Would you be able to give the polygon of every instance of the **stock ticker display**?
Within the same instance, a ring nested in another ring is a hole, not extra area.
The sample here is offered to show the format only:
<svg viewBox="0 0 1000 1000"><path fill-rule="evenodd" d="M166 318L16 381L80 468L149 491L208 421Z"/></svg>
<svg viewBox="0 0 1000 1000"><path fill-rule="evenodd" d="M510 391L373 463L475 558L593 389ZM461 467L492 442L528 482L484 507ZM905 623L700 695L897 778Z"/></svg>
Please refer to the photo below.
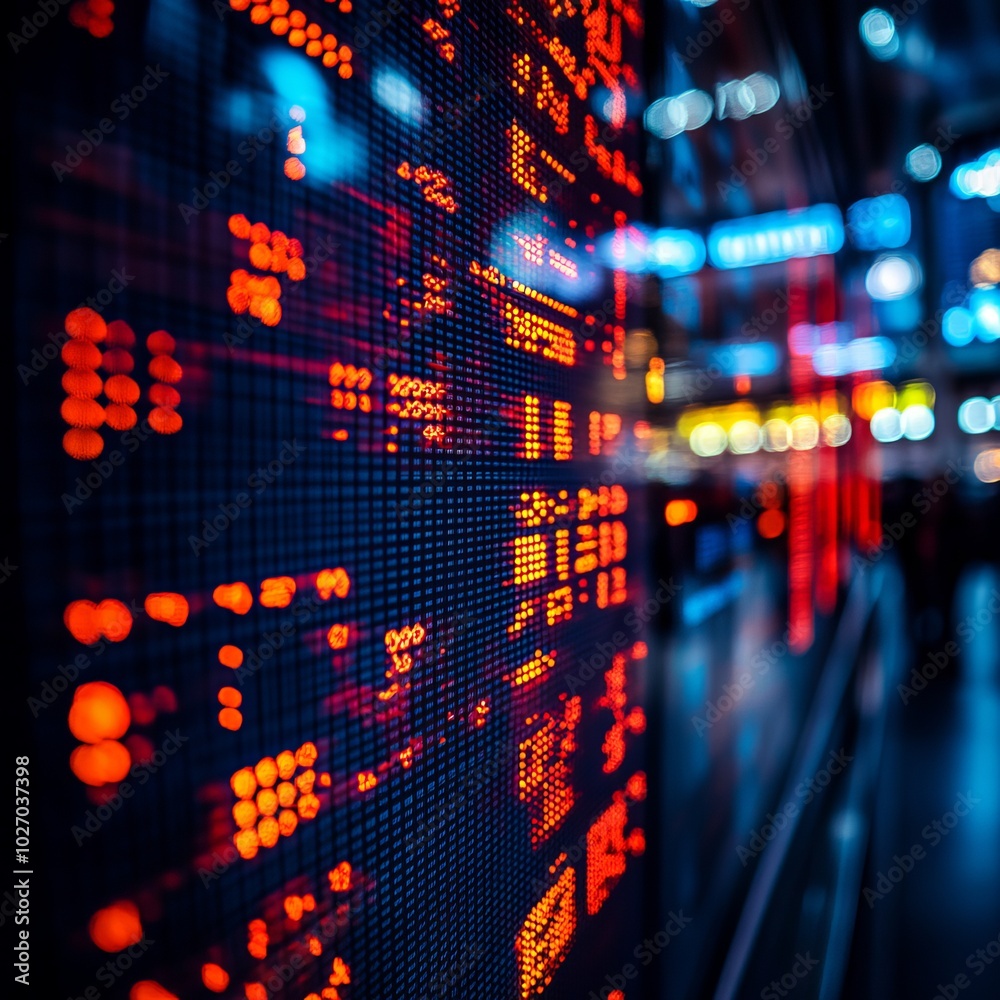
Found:
<svg viewBox="0 0 1000 1000"><path fill-rule="evenodd" d="M21 711L31 728L32 841L49 863L32 874L32 944L54 949L58 997L398 1000L601 996L640 936L644 840L643 676L647 651L634 605L643 593L630 416L609 402L624 378L629 282L615 264L641 198L636 121L643 19L637 0L376 0L86 2L42 16L31 6L13 44L26 83L17 113L19 207L11 253L18 284L15 328L22 549L18 557L30 680Z"/></svg>

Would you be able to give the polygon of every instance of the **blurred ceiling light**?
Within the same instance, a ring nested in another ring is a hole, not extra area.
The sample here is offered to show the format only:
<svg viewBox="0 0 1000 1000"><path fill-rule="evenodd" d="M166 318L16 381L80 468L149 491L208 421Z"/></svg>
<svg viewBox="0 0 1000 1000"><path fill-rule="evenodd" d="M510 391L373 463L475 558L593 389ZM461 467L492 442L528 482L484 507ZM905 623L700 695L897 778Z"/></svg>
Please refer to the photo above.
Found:
<svg viewBox="0 0 1000 1000"><path fill-rule="evenodd" d="M719 120L727 119L742 120L754 115L765 112L774 107L780 96L780 88L777 80L767 74L758 72L743 79L717 85L716 90L716 115Z"/></svg>
<svg viewBox="0 0 1000 1000"><path fill-rule="evenodd" d="M894 301L905 297L916 291L922 283L921 269L914 258L902 255L884 255L873 264L866 275L865 283L869 296L878 301Z"/></svg>
<svg viewBox="0 0 1000 1000"><path fill-rule="evenodd" d="M397 71L381 68L376 71L373 82L374 97L378 103L398 117L418 125L423 120L423 99L419 90Z"/></svg>
<svg viewBox="0 0 1000 1000"><path fill-rule="evenodd" d="M889 367L896 359L896 348L892 341L884 337L872 337L868 338L858 338L845 344L824 344L817 348L812 359L814 371L819 375L829 377L837 377L853 373L869 371L875 372Z"/></svg>
<svg viewBox="0 0 1000 1000"><path fill-rule="evenodd" d="M910 151L907 155L905 163L905 168L908 174L915 180L919 182L928 182L939 175L942 165L942 159L939 151L932 144L921 144Z"/></svg>
<svg viewBox="0 0 1000 1000"><path fill-rule="evenodd" d="M719 268L727 269L781 262L794 258L833 254L842 248L844 237L843 221L839 208L830 204L820 204L803 209L777 212L718 223L709 232L708 251L712 263Z"/></svg>
<svg viewBox="0 0 1000 1000"><path fill-rule="evenodd" d="M994 150L981 157L975 162L961 165L954 170L949 181L952 192L961 199L966 200L976 197L993 198L1000 194L1000 150Z"/></svg>
<svg viewBox="0 0 1000 1000"><path fill-rule="evenodd" d="M989 343L1000 339L1000 291L994 285L976 289L970 296L969 303L973 318L973 326L977 337L984 342Z"/></svg>
<svg viewBox="0 0 1000 1000"><path fill-rule="evenodd" d="M909 241L911 232L911 215L908 202L903 196L896 194L886 194L877 197L860 200L849 207L847 213L847 232L853 244L861 250L896 249L901 248Z"/></svg>
<svg viewBox="0 0 1000 1000"><path fill-rule="evenodd" d="M687 230L661 229L651 234L648 246L647 255L650 270L656 271L663 277L677 276L693 273L701 269L706 261L706 248L704 239L697 233Z"/></svg>
<svg viewBox="0 0 1000 1000"><path fill-rule="evenodd" d="M794 418L789 424L790 443L793 450L801 451L810 450L816 447L819 442L819 434L820 430L818 421L814 417L807 415L803 415Z"/></svg>
<svg viewBox="0 0 1000 1000"><path fill-rule="evenodd" d="M765 422L762 428L763 446L766 451L779 453L787 451L790 445L788 424L783 420L775 418Z"/></svg>
<svg viewBox="0 0 1000 1000"><path fill-rule="evenodd" d="M969 274L971 283L975 285L993 285L1000 284L1000 249L990 248L982 252L970 265Z"/></svg>
<svg viewBox="0 0 1000 1000"><path fill-rule="evenodd" d="M718 0L683 0L681 1L695 7L702 8L711 6L715 4Z"/></svg>
<svg viewBox="0 0 1000 1000"><path fill-rule="evenodd" d="M946 311L942 320L942 336L947 343L953 346L966 346L975 338L975 329L972 314L965 307L953 307Z"/></svg>
<svg viewBox="0 0 1000 1000"><path fill-rule="evenodd" d="M892 59L899 53L900 43L894 20L890 14L881 8L872 8L862 16L859 28L861 37L872 56L883 61Z"/></svg>
<svg viewBox="0 0 1000 1000"><path fill-rule="evenodd" d="M893 407L888 407L880 410L873 414L870 425L872 436L881 443L889 443L897 441L903 436L901 413Z"/></svg>
<svg viewBox="0 0 1000 1000"><path fill-rule="evenodd" d="M993 430L996 420L996 413L992 402L984 397L972 397L961 404L958 410L958 425L963 432L969 434L981 434Z"/></svg>
<svg viewBox="0 0 1000 1000"><path fill-rule="evenodd" d="M709 121L713 112L713 103L710 95L702 90L692 89L672 97L660 98L652 103L644 112L644 124L647 131L662 139L669 139L683 132L697 129Z"/></svg>
<svg viewBox="0 0 1000 1000"><path fill-rule="evenodd" d="M840 412L828 415L823 421L822 426L823 441L826 445L832 447L839 447L847 443L851 439L852 431L850 419Z"/></svg>
<svg viewBox="0 0 1000 1000"><path fill-rule="evenodd" d="M704 422L697 425L692 431L690 437L690 446L692 451L700 457L713 457L721 454L726 449L728 441L726 432L720 424L713 422Z"/></svg>
<svg viewBox="0 0 1000 1000"><path fill-rule="evenodd" d="M974 461L974 473L980 481L986 483L993 483L1000 482L1000 449L988 449L981 452Z"/></svg>
<svg viewBox="0 0 1000 1000"><path fill-rule="evenodd" d="M729 432L729 448L732 453L741 455L757 453L762 445L762 437L761 428L752 420L738 420L731 428Z"/></svg>
<svg viewBox="0 0 1000 1000"><path fill-rule="evenodd" d="M923 404L914 404L905 408L902 412L900 418L901 429L904 437L912 441L922 441L929 437L935 429L935 417L933 411L927 406Z"/></svg>

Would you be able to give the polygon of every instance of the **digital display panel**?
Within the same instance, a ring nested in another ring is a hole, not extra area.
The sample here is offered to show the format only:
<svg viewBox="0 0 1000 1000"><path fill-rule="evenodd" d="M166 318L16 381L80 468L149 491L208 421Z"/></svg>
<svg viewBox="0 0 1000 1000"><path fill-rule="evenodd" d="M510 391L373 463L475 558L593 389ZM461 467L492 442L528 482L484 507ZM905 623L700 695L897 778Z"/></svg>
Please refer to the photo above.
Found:
<svg viewBox="0 0 1000 1000"><path fill-rule="evenodd" d="M52 977L56 997L284 997L306 1000L640 996L640 978L620 972L640 940L646 799L641 478L623 386L631 278L615 265L641 198L637 121L643 17L637 0L230 1L76 2L30 6L11 18L22 88L17 114L17 226L12 239L20 539L15 559L27 682L14 712L27 731L15 765L30 793L14 878L30 884L30 982Z"/></svg>

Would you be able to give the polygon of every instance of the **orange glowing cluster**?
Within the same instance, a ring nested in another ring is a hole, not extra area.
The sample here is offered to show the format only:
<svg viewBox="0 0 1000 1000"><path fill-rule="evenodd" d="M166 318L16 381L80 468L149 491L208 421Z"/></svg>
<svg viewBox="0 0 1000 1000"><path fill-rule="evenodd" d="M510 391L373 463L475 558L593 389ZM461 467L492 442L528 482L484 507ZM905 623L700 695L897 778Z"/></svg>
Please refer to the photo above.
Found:
<svg viewBox="0 0 1000 1000"><path fill-rule="evenodd" d="M598 411L592 411L589 415L588 435L589 451L590 455L600 455L604 444L612 442L618 437L622 430L622 419L617 413L602 413Z"/></svg>
<svg viewBox="0 0 1000 1000"><path fill-rule="evenodd" d="M214 963L206 963L202 965L201 974L203 984L209 991L217 993L225 992L229 985L230 981L230 976L222 967Z"/></svg>
<svg viewBox="0 0 1000 1000"><path fill-rule="evenodd" d="M143 980L134 984L129 993L129 1000L180 1000L177 996L155 981Z"/></svg>
<svg viewBox="0 0 1000 1000"><path fill-rule="evenodd" d="M573 451L571 403L556 400L553 405L553 456L556 461L565 460L571 460L573 456Z"/></svg>
<svg viewBox="0 0 1000 1000"><path fill-rule="evenodd" d="M427 19L421 24L424 31L432 41L436 42L436 51L445 61L450 63L454 61L456 53L455 43L447 40L451 37L451 31L435 19ZM446 18L452 15L446 13Z"/></svg>
<svg viewBox="0 0 1000 1000"><path fill-rule="evenodd" d="M565 277L575 280L579 277L579 271L576 262L555 250L550 248L548 252L549 265Z"/></svg>
<svg viewBox="0 0 1000 1000"><path fill-rule="evenodd" d="M570 511L567 491L563 490L558 493L557 498L550 496L546 491L536 491L529 493L525 492L520 495L520 504L513 507L514 516L520 527L536 527L545 524L554 524L556 517L567 515Z"/></svg>
<svg viewBox="0 0 1000 1000"><path fill-rule="evenodd" d="M645 836L642 828L635 828L626 836L626 827L628 820L628 806L625 794L616 791L613 803L592 825L587 834L587 868L586 885L587 911L590 916L598 913L626 870L628 855L639 856L645 852Z"/></svg>
<svg viewBox="0 0 1000 1000"><path fill-rule="evenodd" d="M327 641L330 648L335 650L346 648L349 642L350 634L349 626L341 623L334 623L327 632Z"/></svg>
<svg viewBox="0 0 1000 1000"><path fill-rule="evenodd" d="M693 501L685 499L673 499L666 504L664 515L666 523L673 527L680 526L692 522L696 519L698 512L697 504Z"/></svg>
<svg viewBox="0 0 1000 1000"><path fill-rule="evenodd" d="M438 0L442 16L447 19L452 17L461 10L461 5L460 0Z"/></svg>
<svg viewBox="0 0 1000 1000"><path fill-rule="evenodd" d="M270 941L265 921L257 918L250 921L248 925L248 941L247 946L249 954L260 961L267 956L267 951Z"/></svg>
<svg viewBox="0 0 1000 1000"><path fill-rule="evenodd" d="M343 861L328 872L328 877L331 890L335 892L347 892L350 888L352 873L352 867L349 862Z"/></svg>
<svg viewBox="0 0 1000 1000"><path fill-rule="evenodd" d="M506 133L511 142L510 163L510 172L514 182L542 203L547 202L549 198L548 187L540 181L537 167L530 161L537 154L539 159L568 183L574 183L577 177L551 154L539 146L537 142L514 120Z"/></svg>
<svg viewBox="0 0 1000 1000"><path fill-rule="evenodd" d="M637 172L627 163L624 154L621 150L611 151L604 145L598 141L599 127L593 116L587 115L585 119L585 145L588 153L595 161L601 174L615 183L625 187L632 195L642 195L643 187Z"/></svg>
<svg viewBox="0 0 1000 1000"><path fill-rule="evenodd" d="M624 514L628 507L628 498L626 490L619 483L611 486L601 486L596 492L585 486L579 490L578 495L579 507L578 516L581 521L587 520L595 514L600 517L617 516Z"/></svg>
<svg viewBox="0 0 1000 1000"><path fill-rule="evenodd" d="M525 720L528 727L538 727L527 739L520 743L517 782L519 800L528 806L532 846L537 847L561 826L577 798L571 784L570 758L577 748L575 732L582 716L582 704L579 696L569 699L562 695L565 704L562 718L556 718L548 712L534 714Z"/></svg>
<svg viewBox="0 0 1000 1000"><path fill-rule="evenodd" d="M111 953L119 952L143 939L143 931L139 911L135 904L128 900L120 900L94 913L88 924L89 935L94 944L103 951Z"/></svg>
<svg viewBox="0 0 1000 1000"><path fill-rule="evenodd" d="M307 273L303 257L304 250L300 241L277 230L271 231L265 223L259 222L252 225L244 214L235 214L229 218L229 230L235 237L250 241L248 254L251 265L261 271L271 271L271 275L263 277L251 275L244 269L237 269L230 274L231 283L227 290L227 300L234 314L248 313L261 320L264 325L272 327L278 324L282 316L280 283L274 274L284 274L292 281L302 281Z"/></svg>
<svg viewBox="0 0 1000 1000"><path fill-rule="evenodd" d="M569 129L569 96L557 90L549 68L542 63L539 83L535 93L534 102L537 110L547 112L555 124L555 131L560 134L566 134ZM528 89L532 89L532 67L531 58L529 54L520 55L514 54L513 59L515 76L511 81L515 90L520 96L524 96Z"/></svg>
<svg viewBox="0 0 1000 1000"><path fill-rule="evenodd" d="M571 620L573 607L573 593L571 587L565 586L545 595L545 605L546 625L551 626L565 620Z"/></svg>
<svg viewBox="0 0 1000 1000"><path fill-rule="evenodd" d="M238 829L233 839L240 856L246 859L255 857L260 847L273 848L282 836L290 836L296 829L300 820L307 821L319 814L320 802L313 790L317 777L313 767L318 755L315 744L306 742L295 752L284 750L275 757L263 757L253 768L245 767L234 773L230 781L231 787L238 800L231 810ZM304 769L296 775L298 768Z"/></svg>
<svg viewBox="0 0 1000 1000"><path fill-rule="evenodd" d="M627 599L627 577L625 567L615 567L610 572L604 571L597 574L595 585L595 598L597 606L602 609L610 606L624 603Z"/></svg>
<svg viewBox="0 0 1000 1000"><path fill-rule="evenodd" d="M609 522L605 521L598 524L581 524L576 527L578 538L575 549L578 555L574 562L574 571L580 575L601 568L623 560L627 553L627 529L622 521Z"/></svg>
<svg viewBox="0 0 1000 1000"><path fill-rule="evenodd" d="M128 703L118 688L106 682L90 682L81 685L76 689L68 718L69 728L74 737L84 743L96 744L106 739L117 739L124 735L132 721Z"/></svg>
<svg viewBox="0 0 1000 1000"><path fill-rule="evenodd" d="M333 388L330 399L333 408L351 410L356 408L364 412L370 412L372 408L371 397L366 393L372 384L374 376L368 368L358 368L350 364L346 366L336 361L329 369L329 383Z"/></svg>
<svg viewBox="0 0 1000 1000"><path fill-rule="evenodd" d="M540 401L538 397L531 395L526 395L524 401L524 452L523 457L528 460L535 460L540 458L541 452L541 442Z"/></svg>
<svg viewBox="0 0 1000 1000"><path fill-rule="evenodd" d="M88 600L78 600L70 603L64 613L64 624L76 640L86 645L92 645L103 639L112 642L122 642L130 633L133 622L132 614L129 609L123 602L113 599L106 599L97 604Z"/></svg>
<svg viewBox="0 0 1000 1000"><path fill-rule="evenodd" d="M182 379L182 368L172 356L176 348L176 341L166 330L157 330L147 336L147 347L152 356L148 366L149 373L155 381L150 390L150 398L154 405L147 420L154 432L164 435L176 434L184 423L175 408L181 399L173 386Z"/></svg>
<svg viewBox="0 0 1000 1000"><path fill-rule="evenodd" d="M423 400L438 400L443 399L447 391L444 383L426 380L411 376L390 374L387 380L390 396Z"/></svg>
<svg viewBox="0 0 1000 1000"><path fill-rule="evenodd" d="M268 608L285 608L290 604L296 592L296 584L293 578L286 576L267 578L261 582L259 599L261 606Z"/></svg>
<svg viewBox="0 0 1000 1000"><path fill-rule="evenodd" d="M285 37L291 47L303 48L308 56L322 59L323 65L328 68L337 67L339 76L347 80L354 74L351 64L352 52L349 46L339 44L335 35L325 32L317 22L310 22L302 10L291 10L287 0L230 0L230 8L239 11L249 10L251 19L257 25L269 24L274 36ZM350 0L340 0L339 9L347 14L353 8Z"/></svg>
<svg viewBox="0 0 1000 1000"><path fill-rule="evenodd" d="M96 371L102 363L102 353L96 345L107 338L107 324L97 312L89 308L81 307L70 312L65 319L65 329L71 338L62 347L61 356L68 369L61 382L67 395L60 408L61 417L70 427L63 437L64 451L77 460L88 460L97 457L103 449L103 440L97 430L105 421L105 410L95 399L104 386Z"/></svg>
<svg viewBox="0 0 1000 1000"><path fill-rule="evenodd" d="M529 263L540 265L544 263L544 255L545 247L548 242L547 238L537 235L534 238L516 234L512 236L513 241L522 249L524 259Z"/></svg>
<svg viewBox="0 0 1000 1000"><path fill-rule="evenodd" d="M86 31L96 38L104 38L111 34L114 29L114 25L111 16L114 12L114 3L110 0L76 0L69 8L69 19L71 24Z"/></svg>
<svg viewBox="0 0 1000 1000"><path fill-rule="evenodd" d="M505 343L517 349L521 349L529 353L540 353L546 358L567 366L573 366L576 361L576 342L572 331L540 315L522 309L510 301L504 303L502 318L507 324Z"/></svg>
<svg viewBox="0 0 1000 1000"><path fill-rule="evenodd" d="M307 894L303 896L293 895L286 896L283 903L283 907L287 917L294 921L300 921L305 913L312 912L316 910L316 902L315 897L311 894Z"/></svg>
<svg viewBox="0 0 1000 1000"><path fill-rule="evenodd" d="M514 583L519 586L544 578L548 573L547 539L542 533L518 537L513 540L514 558Z"/></svg>
<svg viewBox="0 0 1000 1000"><path fill-rule="evenodd" d="M485 268L474 260L470 265L469 270L471 274L493 285L503 287L510 286L516 291L552 309L575 319L580 314L576 308L542 293L518 280L509 278L492 265Z"/></svg>
<svg viewBox="0 0 1000 1000"><path fill-rule="evenodd" d="M247 584L243 582L237 582L230 584L223 584L216 587L213 592L213 601L218 606L230 610L239 615L244 615L249 611L253 604L252 594Z"/></svg>
<svg viewBox="0 0 1000 1000"><path fill-rule="evenodd" d="M331 986L349 985L351 982L351 969L341 957L335 957L332 962L331 973L329 977L329 982Z"/></svg>
<svg viewBox="0 0 1000 1000"><path fill-rule="evenodd" d="M341 567L321 570L316 576L315 583L318 593L323 600L328 600L333 594L339 598L346 598L349 594L351 583L347 571Z"/></svg>
<svg viewBox="0 0 1000 1000"><path fill-rule="evenodd" d="M554 974L566 958L574 940L577 923L576 902L576 873L574 868L566 866L554 885L547 890L540 901L533 906L516 936L514 945L518 971L519 987L521 1000L528 1000L541 994L552 980Z"/></svg>
<svg viewBox="0 0 1000 1000"><path fill-rule="evenodd" d="M611 668L605 672L605 693L597 702L597 707L606 709L612 713L613 723L605 735L602 750L605 756L604 773L614 773L625 760L625 734L640 734L646 730L646 719L644 711L640 706L634 706L626 713L628 706L628 697L626 691L626 655L620 652L613 655Z"/></svg>
<svg viewBox="0 0 1000 1000"><path fill-rule="evenodd" d="M556 553L556 573L558 581L565 581L569 579L570 561L570 529L557 529L555 533Z"/></svg>
<svg viewBox="0 0 1000 1000"><path fill-rule="evenodd" d="M533 657L520 666L511 674L505 675L504 679L508 681L515 687L526 685L554 671L556 664L556 651L552 650L545 654L541 649L535 649Z"/></svg>
<svg viewBox="0 0 1000 1000"><path fill-rule="evenodd" d="M406 180L412 180L418 185L422 185L421 194L427 202L442 208L451 215L458 211L457 202L451 192L451 181L442 171L423 165L413 168L405 160L397 169L397 175Z"/></svg>
<svg viewBox="0 0 1000 1000"><path fill-rule="evenodd" d="M183 595L176 593L155 593L147 596L144 603L145 610L151 619L169 624L175 627L181 627L186 623L189 613L189 603Z"/></svg>
<svg viewBox="0 0 1000 1000"><path fill-rule="evenodd" d="M299 158L305 152L306 148L302 124L305 120L306 116L304 109L297 105L290 109L290 117L298 123L289 129L286 144L287 151L291 154L286 160L284 166L284 174L290 179L296 181L300 180L305 176L306 170L305 166ZM336 39L331 35L333 45L336 46Z"/></svg>

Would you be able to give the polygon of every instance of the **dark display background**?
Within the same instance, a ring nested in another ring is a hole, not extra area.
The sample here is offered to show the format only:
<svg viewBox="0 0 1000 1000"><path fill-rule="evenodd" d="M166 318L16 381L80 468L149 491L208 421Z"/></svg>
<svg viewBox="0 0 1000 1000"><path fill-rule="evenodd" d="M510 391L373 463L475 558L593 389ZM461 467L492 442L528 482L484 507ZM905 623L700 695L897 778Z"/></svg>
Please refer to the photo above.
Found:
<svg viewBox="0 0 1000 1000"><path fill-rule="evenodd" d="M643 601L640 485L629 416L611 403L626 317L615 315L614 277L599 261L610 234L637 210L638 196L603 173L585 143L585 116L603 129L609 72L625 89L630 121L601 141L636 171L638 39L619 0L524 1L524 24L498 3L300 4L299 9L353 50L348 80L223 3L166 0L119 4L110 36L96 39L59 13L15 54L22 84L16 124L15 347L23 608L31 701L14 708L32 729L32 839L46 867L32 875L35 975L53 977L55 996L126 996L137 981L153 980L180 997L208 996L199 969L214 961L233 977L225 996L244 997L244 984L263 983L270 996L304 998L326 987L335 956L351 968L345 999L603 997L642 937L641 781L628 794L627 844L603 845L587 833L644 766L642 735L626 734L624 762L606 774L604 743L615 718L604 704L609 647L626 655L626 715L643 702L642 624L628 609ZM126 436L103 427L104 451L95 464L68 458L61 445L62 360L45 357L69 310L108 287L117 271L129 280L101 312L134 328L139 421L149 413L146 334L164 328L177 339L183 429L175 435ZM106 805L118 786L90 791L69 771L71 691L91 681L110 681L128 698L168 688L177 706L128 729L157 751L178 734L160 767L136 761L129 798ZM249 861L234 855L231 774L309 740L318 748L317 772L331 775L317 816ZM309 272L300 284L279 277L283 317L273 329L232 313L225 297L234 269L262 276L226 223L237 212L301 241ZM550 783L561 765L577 799L561 823L532 846L532 805L518 800L518 750L547 723L557 735L541 766ZM573 938L559 947L548 916L537 934L554 952L550 982L522 987L515 944L533 910L571 867L576 887L560 901ZM68 603L109 597L139 609L129 638L87 651L62 624ZM577 361L570 367L504 343L506 302L573 330ZM86 928L93 913L121 899L137 905L148 944L128 966L94 947ZM443 384L441 421L400 419L387 410L391 374ZM528 159L553 195L545 205L515 182L509 133L514 123L576 176L564 183L534 152ZM419 621L428 635L414 657L409 693L387 701L385 633ZM629 556L598 569L576 570L581 526L627 524ZM371 371L371 413L332 407L329 367L337 362ZM542 533L549 558L544 580L514 583L514 539ZM588 865L626 855L626 871L596 915L587 914ZM290 107L302 107L306 178L293 182L283 172ZM146 594L183 593L192 611L180 629L141 613ZM443 171L456 212L427 200L402 163ZM538 38L561 38L580 70L596 76L581 98ZM475 262L572 306L577 317L469 273ZM582 514L580 489L626 488L629 512ZM568 508L551 522L527 528L514 514L536 490ZM274 652L238 680L216 658L222 644ZM572 405L572 460L554 460L553 402ZM569 108L565 133L535 100L544 67ZM556 651L556 665L542 679L516 688L506 677L538 651ZM246 581L254 606L240 617L212 603L215 586ZM260 607L260 581L289 575L298 585L289 608ZM351 578L349 595L316 602L315 573L341 566ZM590 413L620 413L623 431L590 454ZM626 568L627 600L599 609L598 574ZM115 126L68 174L54 167L104 119ZM242 691L242 728L221 728L217 692L226 684ZM541 456L525 457L525 396L539 399ZM563 586L573 595L572 618L545 625L545 597ZM270 938L266 959L247 954L248 922L263 918ZM298 922L284 916L284 897L313 893L318 906ZM123 118L115 99L153 77L161 78ZM281 126L251 159L244 143L278 114ZM538 599L536 614L518 636L507 634L521 601ZM570 533L567 580L555 574L556 531ZM345 860L353 869L350 890L332 892L326 873ZM618 30L624 43L625 74L600 55ZM542 265L530 262L512 236L546 240ZM349 626L347 648L331 651L324 637L335 622ZM551 267L549 249L576 263L575 281ZM60 671L82 653L90 658L71 684ZM303 946L309 933L323 937L319 957ZM528 53L530 76L517 75L514 58ZM362 793L358 776L370 771L379 783ZM439 290L447 305L413 305ZM578 696L580 725L564 726Z"/></svg>

